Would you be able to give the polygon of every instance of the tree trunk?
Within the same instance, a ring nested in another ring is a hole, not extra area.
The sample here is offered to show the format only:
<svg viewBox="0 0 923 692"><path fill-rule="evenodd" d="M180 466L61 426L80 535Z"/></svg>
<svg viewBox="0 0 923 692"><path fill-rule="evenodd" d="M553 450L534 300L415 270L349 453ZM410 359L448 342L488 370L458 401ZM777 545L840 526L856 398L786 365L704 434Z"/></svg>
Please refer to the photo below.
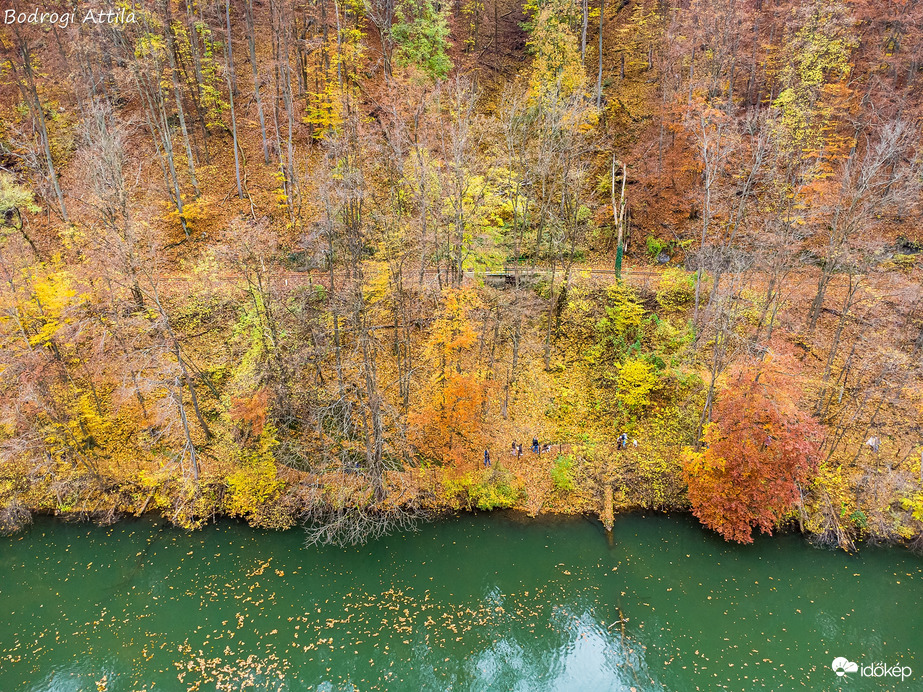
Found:
<svg viewBox="0 0 923 692"><path fill-rule="evenodd" d="M598 66L597 83L596 106L598 110L602 105L602 87L603 59L603 37L605 0L600 0L599 35L599 45Z"/></svg>
<svg viewBox="0 0 923 692"><path fill-rule="evenodd" d="M184 216L184 204L182 198L175 162L171 133L162 94L158 93L160 110L159 114L161 123L160 128L162 132L164 151L166 156L167 164L174 189L174 200L177 210L180 222L186 238L189 237L188 225Z"/></svg>
<svg viewBox="0 0 923 692"><path fill-rule="evenodd" d="M556 271L556 264L555 259L552 259L552 268L550 290L550 296L548 312L546 322L546 330L544 342L544 355L543 353L544 366L546 371L550 369L551 341L551 337L553 325L553 321L556 303L555 285Z"/></svg>
<svg viewBox="0 0 923 692"><path fill-rule="evenodd" d="M844 328L846 324L849 312L858 289L861 284L861 279L854 282L854 277L850 274L848 291L845 299L837 328L830 349L821 380L821 389L818 399L816 411L819 416L825 408L824 403L826 395L829 378L834 360L836 356Z"/></svg>
<svg viewBox="0 0 923 692"><path fill-rule="evenodd" d="M808 333L812 334L814 330L822 312L825 294L828 285L832 275L832 269L828 269L830 262L824 264L818 279L818 287L810 308L807 329Z"/></svg>
<svg viewBox="0 0 923 692"><path fill-rule="evenodd" d="M180 383L180 377L174 378L172 390L172 396L177 407L186 442L184 449L184 453L188 452L192 471L193 479L198 480L199 476L199 470L196 452L182 398L182 387Z"/></svg>
<svg viewBox="0 0 923 692"><path fill-rule="evenodd" d="M196 19L193 12L193 0L185 0L187 24L186 29L189 40L190 51L192 56L195 80L189 80L187 74L187 82L190 82L193 103L203 138L204 159L206 164L210 164L210 154L208 148L208 130L205 116L202 105L202 87L205 83L202 67L198 41L198 33L196 27Z"/></svg>
<svg viewBox="0 0 923 692"><path fill-rule="evenodd" d="M246 5L246 22L248 37L250 60L252 70L254 89L254 99L256 103L260 127L264 164L269 165L269 149L263 104L260 89L260 80L255 45L255 29L254 25L252 0L247 0Z"/></svg>
<svg viewBox="0 0 923 692"><path fill-rule="evenodd" d="M581 0L582 8L582 19L581 42L581 61L584 62L586 57L587 37L588 21L589 17L588 12L588 4L589 0Z"/></svg>
<svg viewBox="0 0 923 692"><path fill-rule="evenodd" d="M227 28L226 43L227 77L231 115L236 181L238 196L241 200L244 196L241 181L241 172L234 96L236 89L236 80L234 69L232 46L232 38L230 18L230 0L225 0L226 30Z"/></svg>
<svg viewBox="0 0 923 692"><path fill-rule="evenodd" d="M190 178L196 197L200 194L195 168L195 162L192 150L182 102L182 91L178 76L178 70L176 53L175 38L172 28L169 10L169 0L164 5L164 16L168 63L179 122L187 157L187 162Z"/></svg>
<svg viewBox="0 0 923 692"><path fill-rule="evenodd" d="M19 78L14 60L8 62L17 78L17 83L27 103L39 130L39 137L47 168L48 176L58 204L64 223L70 225L70 221L58 179L52 155L46 120L35 82L30 49L14 24L13 32L17 39L17 46L22 62L23 77Z"/></svg>
<svg viewBox="0 0 923 692"><path fill-rule="evenodd" d="M146 85L146 80L137 72L133 73L137 88L144 101L146 118L163 171L168 191L176 207L179 219L186 238L190 237L188 227L183 214L183 203L174 160L171 135L159 83L155 80L149 91Z"/></svg>

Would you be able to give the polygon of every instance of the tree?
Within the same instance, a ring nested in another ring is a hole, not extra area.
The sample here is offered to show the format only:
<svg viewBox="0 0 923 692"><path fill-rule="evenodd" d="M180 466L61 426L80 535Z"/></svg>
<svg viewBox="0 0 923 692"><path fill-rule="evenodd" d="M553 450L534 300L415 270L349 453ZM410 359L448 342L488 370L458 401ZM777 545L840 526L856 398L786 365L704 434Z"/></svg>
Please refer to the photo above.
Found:
<svg viewBox="0 0 923 692"><path fill-rule="evenodd" d="M397 8L397 0L364 0L365 12L378 30L382 52L384 71L386 78L391 78L391 60L395 41L392 31L392 26L396 18Z"/></svg>
<svg viewBox="0 0 923 692"><path fill-rule="evenodd" d="M605 12L605 0L600 0L599 5L599 19L598 42L598 63L596 93L596 106L598 110L602 105L602 100L603 82L602 78L603 70L603 44L604 34Z"/></svg>
<svg viewBox="0 0 923 692"><path fill-rule="evenodd" d="M226 35L226 77L228 89L231 117L236 181L238 196L241 200L244 196L241 180L241 167L236 114L234 99L236 88L236 78L234 64L230 15L230 0L226 0L225 5Z"/></svg>
<svg viewBox="0 0 923 692"><path fill-rule="evenodd" d="M701 451L686 450L683 457L684 476L689 488L688 495L694 513L702 523L728 539L744 543L752 542L752 528L769 534L799 499L800 489L816 468L821 435L821 427L798 406L799 380L786 371L791 362L768 353L761 363L751 363L749 368L740 368L715 407L715 422L706 427L705 436L706 447Z"/></svg>
<svg viewBox="0 0 923 692"><path fill-rule="evenodd" d="M621 272L624 248L623 241L626 223L627 204L625 198L625 191L627 180L627 168L625 164L618 161L613 156L611 168L611 186L610 186L613 220L617 233L615 272L617 280L621 280ZM616 170L619 163L621 167L621 189L620 200L616 203Z"/></svg>
<svg viewBox="0 0 923 692"><path fill-rule="evenodd" d="M724 172L725 166L733 145L728 119L723 112L711 107L706 103L696 100L690 114L694 120L693 129L701 163L703 199L702 221L698 264L696 278L693 323L698 324L701 297L700 292L703 274L703 266L714 214L714 198L718 181Z"/></svg>
<svg viewBox="0 0 923 692"><path fill-rule="evenodd" d="M374 292L374 279L370 277L372 265L365 261L373 236L367 207L370 202L360 145L361 125L357 117L351 117L344 122L343 132L326 140L327 179L322 184L327 208L329 262L335 261L335 250L343 251L345 276L334 293L333 270L330 277L331 304L338 305L333 311L335 348L338 388L325 410L315 411L319 430L340 428L334 432L340 449L340 470L354 474L355 482L343 482L332 494L312 499L306 508L308 543L353 544L373 539L394 529L410 527L417 515L416 505L400 501L403 493L389 482L388 470L403 468L403 458L394 438L387 435L393 412L380 381L379 366L381 346L376 336L370 297ZM353 380L344 382L346 374ZM326 422L320 416L330 416Z"/></svg>
<svg viewBox="0 0 923 692"><path fill-rule="evenodd" d="M129 186L126 182L123 172L126 162L125 129L114 116L108 103L94 100L88 107L82 129L82 144L81 157L90 193L85 201L90 208L90 215L99 224L97 232L90 235L88 242L100 273L112 284L128 283L136 308L141 311L145 307L143 293L139 284L139 269L142 247L136 223L132 217Z"/></svg>
<svg viewBox="0 0 923 692"><path fill-rule="evenodd" d="M868 245L869 229L879 224L886 211L918 199L921 181L915 158L920 144L916 129L900 119L883 123L857 136L837 175L832 182L820 175L814 186L815 197L809 211L809 219L815 222L818 230L814 239L822 264L815 295L808 317L808 332L813 331L820 317L827 287L834 274L860 262L861 255Z"/></svg>
<svg viewBox="0 0 923 692"><path fill-rule="evenodd" d="M471 310L479 305L476 296L469 290L448 289L444 292L442 311L432 326L428 349L428 354L434 365L429 401L416 413L411 416L411 424L414 428L417 447L423 455L458 466L476 453L480 428L483 401L486 389L482 379L463 365L463 357L471 351L476 342L476 333L470 317Z"/></svg>
<svg viewBox="0 0 923 692"><path fill-rule="evenodd" d="M779 92L771 105L780 112L780 126L793 155L802 155L820 147L827 132L826 128L832 116L835 102L842 98L847 88L839 82L849 76L851 67L849 59L851 50L858 43L852 33L852 19L841 3L816 0L800 8L793 16L792 33L783 49L788 60L779 74Z"/></svg>
<svg viewBox="0 0 923 692"><path fill-rule="evenodd" d="M38 213L42 209L34 202L34 195L31 190L17 184L10 174L0 171L0 230L8 228L18 231L23 238L29 245L37 257L41 257L33 241L25 230L25 223L22 214L23 210L33 213ZM4 236L0 235L0 240Z"/></svg>
<svg viewBox="0 0 923 692"><path fill-rule="evenodd" d="M4 42L0 42L0 46L9 57L6 62L26 103L36 125L35 129L39 140L36 148L41 150L44 156L48 182L53 191L64 224L70 223L63 193L59 181L55 162L53 158L51 144L44 107L38 89L33 61L32 48L14 23L13 31L15 38L15 51Z"/></svg>
<svg viewBox="0 0 923 692"><path fill-rule="evenodd" d="M586 78L577 38L568 21L570 6L569 0L550 0L536 10L528 45L534 54L529 83L532 100L543 106L562 100L566 100L576 93L582 93Z"/></svg>
<svg viewBox="0 0 923 692"><path fill-rule="evenodd" d="M470 230L469 216L480 201L477 197L472 205L471 192L475 166L479 163L475 108L478 94L474 86L466 80L456 77L446 88L447 93L444 103L445 112L449 119L448 127L444 128L440 141L441 154L445 162L442 187L445 195L445 215L451 218L452 228L447 234L445 251L450 259L451 280L453 288L460 287L463 279L466 261L469 257L473 240Z"/></svg>
<svg viewBox="0 0 923 692"><path fill-rule="evenodd" d="M264 164L269 165L269 148L263 103L260 89L261 79L257 60L255 43L256 33L253 12L253 0L246 0L245 9L246 28L248 37L249 59L253 80L253 92L259 120Z"/></svg>
<svg viewBox="0 0 923 692"><path fill-rule="evenodd" d="M272 387L274 396L272 402L278 424L287 424L291 421L286 417L291 408L290 373L283 355L284 347L280 333L277 302L278 298L272 287L271 278L275 256L278 251L278 240L264 219L254 222L238 218L231 222L227 239L215 248L215 255L224 260L245 283L245 291L250 303L249 318L252 322L254 343L248 356L257 366L267 362L266 373L256 367L258 384L269 383Z"/></svg>
<svg viewBox="0 0 923 692"><path fill-rule="evenodd" d="M391 33L398 47L397 62L402 66L413 65L419 68L432 79L444 79L453 67L452 61L447 55L449 31L447 22L448 4L441 11L436 9L433 0L406 0L398 5Z"/></svg>
<svg viewBox="0 0 923 692"><path fill-rule="evenodd" d="M199 186L195 166L195 158L193 154L190 135L186 122L180 78L180 69L176 35L171 14L171 0L161 0L162 4L164 40L163 44L168 62L168 67L175 101L176 113L179 123L186 154L189 177L197 198L199 194Z"/></svg>
<svg viewBox="0 0 923 692"><path fill-rule="evenodd" d="M144 14L139 35L134 37L134 42L127 45L124 58L129 62L129 68L137 90L143 101L145 117L154 145L171 200L176 208L176 212L185 236L190 236L184 212L184 201L176 165L171 124L164 84L164 41L152 15Z"/></svg>

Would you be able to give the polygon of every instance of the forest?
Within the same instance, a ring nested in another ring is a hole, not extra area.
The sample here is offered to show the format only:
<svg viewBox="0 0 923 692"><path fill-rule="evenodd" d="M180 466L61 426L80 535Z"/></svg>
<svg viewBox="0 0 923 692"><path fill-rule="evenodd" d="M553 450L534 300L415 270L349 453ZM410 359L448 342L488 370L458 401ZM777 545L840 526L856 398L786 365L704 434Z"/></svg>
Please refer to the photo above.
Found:
<svg viewBox="0 0 923 692"><path fill-rule="evenodd" d="M305 527L307 543L356 544L449 511L513 508L530 513L588 513L610 523L624 510L687 511L728 540L750 543L757 531L799 530L821 545L853 550L859 539L923 547L923 229L923 4L910 0L453 0L118 0L111 5L83 0L49 0L40 11L76 17L71 23L27 19L35 8L19 3L0 28L0 530L15 533L38 512L103 523L152 511L189 530L226 515L266 528Z"/></svg>

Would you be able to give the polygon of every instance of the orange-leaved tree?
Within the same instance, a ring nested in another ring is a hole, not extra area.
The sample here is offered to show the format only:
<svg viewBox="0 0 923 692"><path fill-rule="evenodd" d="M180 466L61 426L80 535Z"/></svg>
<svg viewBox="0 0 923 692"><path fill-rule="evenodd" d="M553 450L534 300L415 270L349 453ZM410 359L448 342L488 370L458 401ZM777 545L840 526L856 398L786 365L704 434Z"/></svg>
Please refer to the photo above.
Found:
<svg viewBox="0 0 923 692"><path fill-rule="evenodd" d="M790 360L768 356L760 363L739 369L723 392L714 410L714 421L706 426L702 451L687 450L683 456L684 475L693 512L704 525L718 532L728 540L751 543L753 527L768 534L794 505L799 495L799 489L816 467L822 428L799 405L799 379L785 369L791 366Z"/></svg>
<svg viewBox="0 0 923 692"><path fill-rule="evenodd" d="M464 357L472 348L478 339L469 313L480 305L476 293L469 289L449 289L444 293L442 310L433 323L427 353L435 368L427 400L410 418L415 444L424 456L457 465L461 464L465 458L473 458L480 440L483 407L487 384L479 373L465 369Z"/></svg>

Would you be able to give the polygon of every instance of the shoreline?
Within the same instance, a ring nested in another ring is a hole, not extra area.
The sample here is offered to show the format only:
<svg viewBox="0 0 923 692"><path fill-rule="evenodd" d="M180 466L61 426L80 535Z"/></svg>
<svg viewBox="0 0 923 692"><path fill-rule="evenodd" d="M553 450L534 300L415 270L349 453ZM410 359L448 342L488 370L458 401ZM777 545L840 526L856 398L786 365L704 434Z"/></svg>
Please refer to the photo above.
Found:
<svg viewBox="0 0 923 692"><path fill-rule="evenodd" d="M287 525L266 525L249 517L226 511L216 511L193 526L181 524L171 518L168 508L151 507L142 512L119 509L58 508L35 506L25 508L28 512L28 518L10 531L4 524L0 536L12 537L27 531L36 517L66 524L93 524L95 528L103 529L116 524L138 520L162 522L164 527L178 529L191 533L223 521L239 522L259 531L305 531L305 518L296 516ZM374 538L416 530L421 525L465 515L491 515L509 519L517 524L552 523L557 520L585 520L597 524L610 539L620 517L636 515L663 515L680 517L693 523L705 533L721 538L699 522L690 509L677 507L653 508L638 506L625 506L615 509L612 516L613 527L606 527L602 511L589 509L571 509L551 507L534 513L522 505L517 505L487 509L440 504L427 506L413 520L413 527L389 531ZM836 551L837 545L822 541L822 536L799 530L797 518L793 518L775 528L771 534L753 533L753 540L798 534L813 547ZM856 537L853 550L842 551L857 556L862 548L873 547L902 548L915 553L919 549L913 543L920 540L920 536L899 540L869 534ZM263 508L271 510L279 505L280 497ZM742 546L748 545L722 539L725 544ZM307 514L307 509L302 509L301 514Z"/></svg>

